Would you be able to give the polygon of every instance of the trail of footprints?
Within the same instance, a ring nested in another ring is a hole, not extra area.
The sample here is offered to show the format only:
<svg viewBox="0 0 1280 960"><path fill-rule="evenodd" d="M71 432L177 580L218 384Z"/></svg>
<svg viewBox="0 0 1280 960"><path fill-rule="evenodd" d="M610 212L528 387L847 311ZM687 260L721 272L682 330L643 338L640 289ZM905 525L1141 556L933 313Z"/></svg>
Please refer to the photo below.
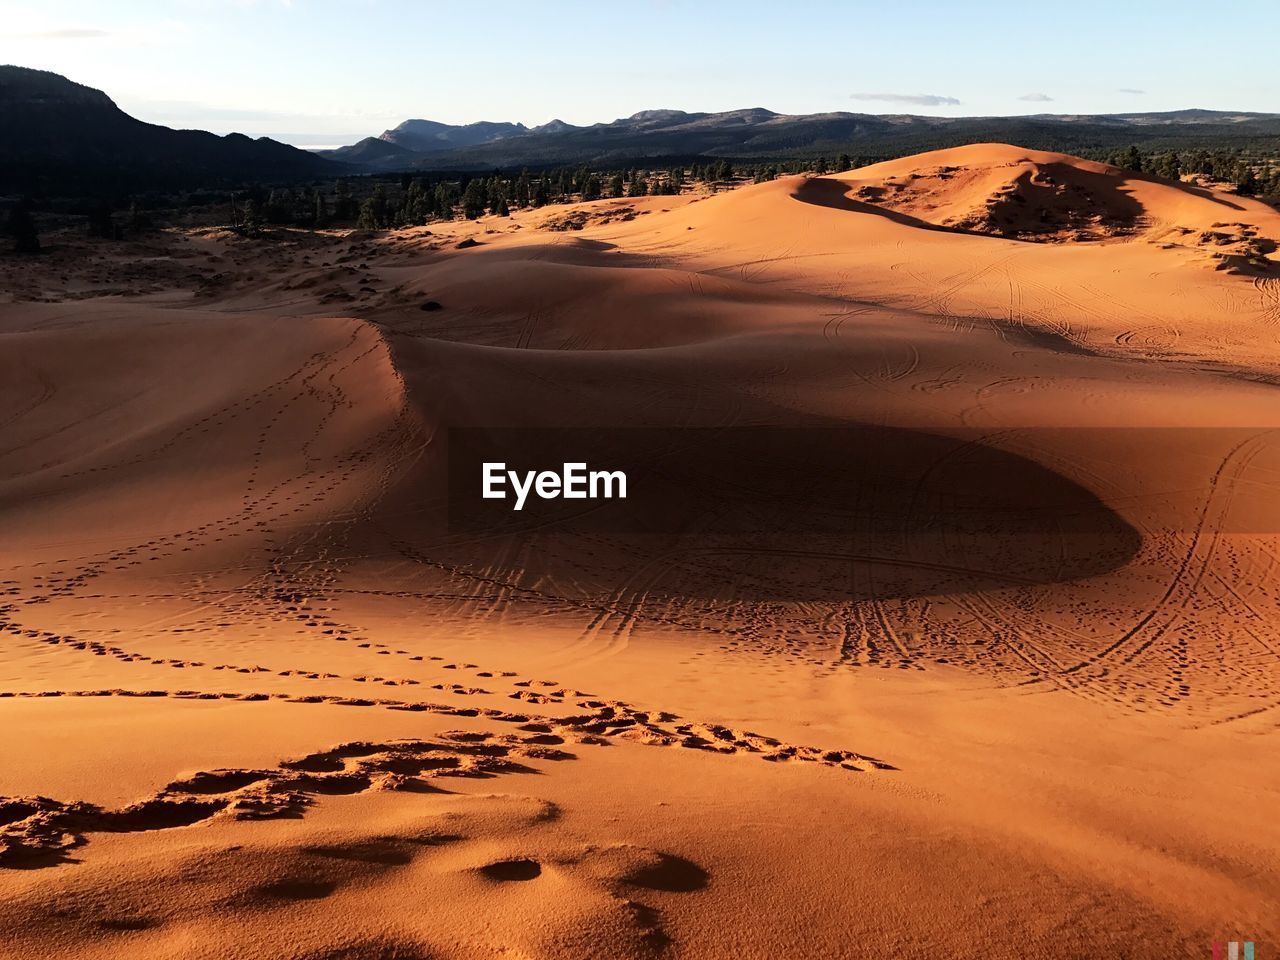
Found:
<svg viewBox="0 0 1280 960"><path fill-rule="evenodd" d="M98 690L42 693L4 693L0 696L157 696L254 701L285 699L293 702L342 704L485 718L515 726L519 733L448 731L431 740L356 741L281 762L275 768L206 770L174 781L150 798L113 811L80 801L64 802L45 797L0 797L0 867L32 867L67 862L71 851L85 844L91 833L123 833L188 826L218 817L251 820L301 816L318 795L354 794L374 790L444 792L434 781L439 778L485 778L536 771L529 763L577 759L564 745L607 746L615 739L728 754L751 753L773 762L806 762L857 771L894 769L885 762L848 751L789 745L770 737L713 724L681 722L674 714L642 711L621 702L578 701L585 713L555 718L488 709L451 707L434 703L328 697L290 697L280 694L212 694L195 691L155 691Z"/></svg>
<svg viewBox="0 0 1280 960"><path fill-rule="evenodd" d="M217 692L194 690L134 690L116 689L26 692L0 691L0 697L107 696L169 696L188 699L281 700L297 703L326 703L353 706L372 706L470 717L483 716L507 722L539 725L547 735L564 730L589 743L607 743L610 738L623 738L653 745L693 748L723 753L756 753L772 761L792 760L812 762L854 770L893 769L888 763L850 751L788 745L774 738L719 725L686 722L671 712L642 710L624 702L603 700L545 679L521 679L516 672L485 670L473 663L452 663L434 655L424 655L350 637L350 632L325 619L307 600L294 605L309 624L340 632L329 637L334 642L353 642L356 647L421 663L435 661L441 670L464 670L478 677L511 686L507 698L532 705L570 705L585 713L543 717L479 707L466 707L382 697L354 697L330 694L298 695L275 692ZM0 630L50 645L131 662L177 668L202 668L251 675L270 674L314 680L350 680L391 686L424 685L421 680L370 675L342 676L334 673L297 669L275 670L256 665L210 664L201 661L152 657L116 646L28 628L7 620L6 608L0 606ZM428 684L431 689L463 696L491 694L489 689L455 682Z"/></svg>
<svg viewBox="0 0 1280 960"><path fill-rule="evenodd" d="M534 770L525 761L573 760L572 753L545 745L546 740L564 741L537 733L498 735L454 730L431 740L408 740L385 743L353 742L283 762L270 769L223 769L203 771L172 782L148 799L112 811L84 802L65 803L42 796L0 798L0 866L28 866L66 862L71 851L85 844L89 834L134 832L187 826L220 817L241 820L258 820L301 816L318 795L343 795L375 790L446 792L429 781L452 777L484 778Z"/></svg>
<svg viewBox="0 0 1280 960"><path fill-rule="evenodd" d="M192 441L235 417L287 409L303 393L310 393L323 412L305 443L302 471L265 489L260 484L260 458L254 458L240 511L200 525L99 554L62 560L31 576L28 585L12 579L0 583L0 632L57 649L143 666L362 683L390 687L421 686L458 696L503 695L523 706L557 706L578 712L559 716L386 697L195 689L82 689L62 691L0 691L0 698L117 697L286 702L380 708L489 720L517 727L519 734L457 732L429 741L347 744L266 770L210 770L170 785L155 796L117 811L41 797L0 798L0 866L58 863L95 832L129 832L191 825L217 817L244 819L300 815L316 795L383 790L422 790L439 777L486 777L533 771L530 762L574 759L561 745L607 746L617 740L730 754L749 753L774 762L804 762L856 771L893 769L886 762L852 752L791 745L767 736L723 726L686 721L669 712L643 710L621 701L603 700L548 680L533 680L373 642L336 620L330 596L345 565L344 534L371 519L374 507L416 452L416 436L406 410L358 449L320 459L311 449L346 400L334 378L372 354L353 338L332 355L312 355L295 374L179 432L139 459L157 457L179 442ZM185 620L170 632L188 634L231 627L261 615L263 606L297 623L300 632L405 662L470 673L488 686L387 676L383 671L344 676L330 672L154 656L102 639L86 639L64 630L39 629L19 615L31 606L108 596L86 592L95 580L250 534L264 539L268 563L262 575L231 591L204 587L196 574L192 589L151 599L198 600L212 612ZM343 520L291 531L288 549L273 546L283 520L322 505L342 483L360 477L362 494ZM262 450L271 427L266 423L255 449Z"/></svg>
<svg viewBox="0 0 1280 960"><path fill-rule="evenodd" d="M440 777L487 777L533 770L526 762L575 759L559 745L575 743L599 748L618 740L728 754L754 754L773 762L803 762L855 771L893 770L887 762L857 753L788 744L774 738L721 725L689 722L669 712L642 710L624 702L601 700L549 680L522 679L512 671L483 670L475 663L455 663L368 640L333 619L322 589L336 578L337 568L329 569L314 582L303 582L288 564L279 563L260 587L256 599L282 609L310 632L379 655L465 672L510 686L507 698L531 705L571 705L579 713L557 716L384 697L359 697L331 694L298 695L272 691L213 691L194 689L91 689L60 691L0 691L0 698L116 697L285 702L378 708L489 720L517 726L519 734L456 732L431 741L403 741L384 744L349 743L266 770L211 770L171 784L154 797L114 812L79 802L66 803L46 798L0 798L0 867L61 863L94 832L127 832L185 826L220 817L251 819L301 815L316 795L384 790L432 790L426 781ZM54 647L145 665L327 680L349 680L392 686L421 685L424 681L375 675L342 676L326 672L154 657L116 645L19 625L15 603L0 607L0 630ZM459 695L490 694L489 689L458 683L436 683L430 688ZM73 595L86 579L83 574L62 582Z"/></svg>
<svg viewBox="0 0 1280 960"><path fill-rule="evenodd" d="M327 470L310 460L306 471L247 501L241 514L93 558L76 572L65 577L36 575L36 592L21 602L30 606L61 598L93 599L83 588L110 569L122 570L256 531L270 539L276 528L261 516L276 518L308 509L308 503L287 507L294 495L284 491L296 483L314 508L324 501L323 491L353 476L356 466L388 443L390 436L382 436ZM341 640L353 639L350 631L296 601L309 595L319 595L336 588L342 565L326 560L326 551L313 541L294 546L289 554L277 549L268 570L249 589L205 617L192 619L172 632L194 632L203 627L229 628L237 615L265 602L274 604L304 627ZM991 639L968 647L959 644L944 656L898 643L881 629L884 618L881 600L870 604L874 617L864 615L865 604L848 613L840 659L843 664L923 669L919 661L960 662L997 672L1022 671L1017 649L1027 633L1001 616L993 621L994 607L979 617ZM779 629L778 620L765 618L759 611L746 610L735 627L719 626L716 632L737 636L722 646L725 651L761 650L782 643L788 656L804 657L814 631ZM1092 695L1091 687L1113 684L1115 703L1141 705L1147 701L1147 684L1138 681L1131 690L1124 680L1103 675L1090 679L1090 684L1068 683L1069 692ZM687 616L654 616L652 610L603 611L604 616L619 615L625 622L650 619L690 629ZM397 460L385 464L380 482L363 509L345 523L349 527L369 517L371 508L396 472ZM1185 642L1180 640L1182 655L1170 675L1168 700L1186 699L1188 689L1182 678L1186 657ZM465 571L421 555L404 544L395 543L396 549L410 561L435 567L452 576L472 576ZM514 592L528 602L569 603L566 599L536 593L494 579L493 588ZM1038 653L1024 671L1027 683L1056 682ZM105 644L90 644L93 653L109 653L125 661L164 662ZM377 675L347 678L389 685L418 682ZM328 373L329 380L371 352L366 349ZM222 663L212 668L249 673L264 669ZM0 595L18 596L22 593L16 581L5 581ZM339 678L303 670L281 672L320 680ZM400 449L408 446L405 423L389 427L390 434L401 431ZM485 692L455 684L447 687L458 692ZM168 661L171 666L199 666L197 661ZM810 659L816 666L829 666L829 659L821 656ZM720 617L721 624L734 623L734 616ZM321 364L307 381L328 369ZM327 533L331 547L338 541L331 531ZM594 609L588 601L580 601L577 606ZM379 655L391 655L393 651L377 649ZM331 413L341 403L332 399ZM75 648L82 641L65 640ZM42 639L56 642L51 633ZM852 647L854 638L863 650Z"/></svg>

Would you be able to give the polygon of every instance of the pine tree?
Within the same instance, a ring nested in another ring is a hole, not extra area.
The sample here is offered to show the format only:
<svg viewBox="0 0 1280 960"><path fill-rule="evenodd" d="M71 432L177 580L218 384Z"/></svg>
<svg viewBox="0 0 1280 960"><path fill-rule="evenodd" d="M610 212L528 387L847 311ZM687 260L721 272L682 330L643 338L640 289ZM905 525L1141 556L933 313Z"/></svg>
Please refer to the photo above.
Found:
<svg viewBox="0 0 1280 960"><path fill-rule="evenodd" d="M1134 145L1130 145L1128 148L1119 154L1114 165L1136 172L1142 172L1143 168L1143 156L1140 150Z"/></svg>
<svg viewBox="0 0 1280 960"><path fill-rule="evenodd" d="M462 196L463 216L470 221L476 219L484 214L487 201L487 193L483 180L478 177L468 182Z"/></svg>
<svg viewBox="0 0 1280 960"><path fill-rule="evenodd" d="M1171 180L1179 180L1181 175L1181 166L1179 156L1175 151L1159 155L1151 159L1151 171L1157 176Z"/></svg>
<svg viewBox="0 0 1280 960"><path fill-rule="evenodd" d="M358 230L374 230L378 229L377 217L373 203L372 198L367 198L362 203L357 217L356 226Z"/></svg>
<svg viewBox="0 0 1280 960"><path fill-rule="evenodd" d="M628 194L633 197L645 196L648 192L648 184L646 178L638 171L632 173Z"/></svg>
<svg viewBox="0 0 1280 960"><path fill-rule="evenodd" d="M545 175L540 177L533 191L531 201L532 207L539 208L545 206L551 201L551 183Z"/></svg>
<svg viewBox="0 0 1280 960"><path fill-rule="evenodd" d="M453 186L443 181L436 185L434 206L436 215L443 219L452 219L454 215L455 196Z"/></svg>
<svg viewBox="0 0 1280 960"><path fill-rule="evenodd" d="M126 229L131 234L137 234L145 232L152 229L153 225L149 216L144 212L139 209L136 200L131 203L126 223Z"/></svg>
<svg viewBox="0 0 1280 960"><path fill-rule="evenodd" d="M386 190L380 182L375 187L371 195L366 202L369 207L371 226L365 229L386 229L390 224L390 210ZM360 215L364 218L364 209Z"/></svg>
<svg viewBox="0 0 1280 960"><path fill-rule="evenodd" d="M422 190L420 182L415 180L410 180L404 189L403 206L407 217L412 219L415 211L418 207L420 203L422 195Z"/></svg>
<svg viewBox="0 0 1280 960"><path fill-rule="evenodd" d="M510 216L510 210L507 195L507 184L496 177L491 182L489 194L489 207L490 213L496 216Z"/></svg>
<svg viewBox="0 0 1280 960"><path fill-rule="evenodd" d="M423 225L429 223L435 214L434 199L431 193L423 190L417 200L414 208L411 212L412 223Z"/></svg>
<svg viewBox="0 0 1280 960"><path fill-rule="evenodd" d="M1272 167L1262 181L1257 195L1273 198L1280 197L1280 167Z"/></svg>
<svg viewBox="0 0 1280 960"><path fill-rule="evenodd" d="M490 182L488 192L488 207L491 214L498 216L508 216L510 211L506 196L506 184L496 175Z"/></svg>
<svg viewBox="0 0 1280 960"><path fill-rule="evenodd" d="M357 220L357 229L366 230L372 230L385 229L389 222L389 211L386 193L382 184L378 184L374 189L371 195L361 204Z"/></svg>
<svg viewBox="0 0 1280 960"><path fill-rule="evenodd" d="M259 201L254 197L250 196L245 202L243 208L242 231L249 236L256 235L261 231L262 221Z"/></svg>
<svg viewBox="0 0 1280 960"><path fill-rule="evenodd" d="M265 209L265 215L268 222L272 224L288 224L292 218L293 198L292 191L287 189L281 190L273 190L269 193Z"/></svg>
<svg viewBox="0 0 1280 960"><path fill-rule="evenodd" d="M11 209L8 221L8 231L13 240L13 251L20 254L37 254L41 251L41 247L36 226L27 202L24 198Z"/></svg>
<svg viewBox="0 0 1280 960"><path fill-rule="evenodd" d="M357 215L357 206L351 193L349 183L345 180L339 180L335 182L334 194L335 198L334 213L336 219L344 222L352 220Z"/></svg>
<svg viewBox="0 0 1280 960"><path fill-rule="evenodd" d="M315 201L310 186L303 186L296 192L291 221L301 225L315 227Z"/></svg>
<svg viewBox="0 0 1280 960"><path fill-rule="evenodd" d="M118 230L110 203L106 200L101 200L88 217L88 232L90 236L108 239L116 239Z"/></svg>

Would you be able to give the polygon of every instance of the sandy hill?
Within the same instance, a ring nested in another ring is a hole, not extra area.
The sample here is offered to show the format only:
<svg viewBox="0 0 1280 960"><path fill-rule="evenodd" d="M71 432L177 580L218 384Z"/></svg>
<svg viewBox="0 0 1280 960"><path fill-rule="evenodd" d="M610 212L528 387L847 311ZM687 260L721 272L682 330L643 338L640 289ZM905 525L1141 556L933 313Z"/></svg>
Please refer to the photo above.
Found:
<svg viewBox="0 0 1280 960"><path fill-rule="evenodd" d="M1217 215L1274 238L1274 213L1226 194L1146 180L1058 155L985 145L822 178L792 177L714 195L613 200L378 235L175 231L121 246L53 236L47 259L0 262L0 660L0 923L7 957L335 960L864 957L1203 957L1216 939L1280 940L1276 744L1280 706L1280 501L1272 487L1280 462L1280 287L1271 275L1234 275L1175 230L1212 230ZM449 527L449 427L586 426L605 439L642 426L632 458L702 470L706 437L785 434L817 422L857 441L852 451L823 438L743 450L732 482L689 483L668 495L670 523L641 531L539 524L475 535ZM1048 244L959 224L1010 185L1072 224ZM860 527L872 499L845 486L854 469L883 467L924 523ZM937 504L986 493L960 527ZM1134 213L1129 233L1103 221Z"/></svg>
<svg viewBox="0 0 1280 960"><path fill-rule="evenodd" d="M851 187L841 197L949 229L1045 242L1086 241L1133 237L1213 248L1233 266L1274 253L1280 233L1280 214L1265 204L1250 198L1220 194L1189 183L1175 183L1062 154L1033 151L1002 144L976 144L863 167L831 179ZM827 187L821 182L813 187L814 193Z"/></svg>

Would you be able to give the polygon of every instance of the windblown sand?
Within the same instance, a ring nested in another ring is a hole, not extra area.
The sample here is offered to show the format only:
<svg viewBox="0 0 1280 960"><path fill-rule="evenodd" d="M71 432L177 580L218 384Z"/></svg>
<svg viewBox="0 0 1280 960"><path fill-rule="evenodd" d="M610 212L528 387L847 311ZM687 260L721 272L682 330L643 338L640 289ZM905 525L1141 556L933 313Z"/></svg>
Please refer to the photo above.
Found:
<svg viewBox="0 0 1280 960"><path fill-rule="evenodd" d="M1003 145L980 145L818 178L785 178L716 195L600 202L378 236L287 233L250 241L210 231L170 232L129 247L74 245L34 263L6 260L0 351L0 955L17 958L372 958L1203 957L1213 940L1280 941L1280 638L1280 263L1280 214L1256 201ZM1089 491L1126 536L1089 558L1051 537L1049 561L957 541L945 557L800 545L723 550L693 531L665 536L460 536L443 522L441 435L451 425L766 427L816 420L935 432L959 429Z"/></svg>

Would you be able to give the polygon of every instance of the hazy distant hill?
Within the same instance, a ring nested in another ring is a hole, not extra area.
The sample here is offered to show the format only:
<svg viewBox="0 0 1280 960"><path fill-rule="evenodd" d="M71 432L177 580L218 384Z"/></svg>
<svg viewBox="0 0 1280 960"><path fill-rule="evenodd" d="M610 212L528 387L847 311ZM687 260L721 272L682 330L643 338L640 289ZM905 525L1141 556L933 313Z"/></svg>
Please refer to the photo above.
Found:
<svg viewBox="0 0 1280 960"><path fill-rule="evenodd" d="M420 159L420 154L404 147L380 138L367 137L354 144L335 149L316 152L330 159L352 164L373 165L404 162L413 163Z"/></svg>
<svg viewBox="0 0 1280 960"><path fill-rule="evenodd" d="M719 113L692 113L675 110L648 110L608 123L577 127L558 120L533 129L518 123L483 123L455 126L424 120L409 120L377 139L408 151L357 156L350 148L322 153L325 157L356 162L367 170L439 169L639 161L647 157L718 156L737 158L779 158L842 152L866 156L894 155L983 141L1015 142L1033 148L1073 152L1121 147L1132 143L1160 149L1259 145L1280 136L1280 115L1201 110L1105 115L1050 115L955 118L837 112L806 115L781 115L760 107Z"/></svg>
<svg viewBox="0 0 1280 960"><path fill-rule="evenodd" d="M392 129L384 132L379 139L413 151L429 153L479 145L528 134L531 130L521 123L498 123L482 121L460 126L450 125L422 119L409 119Z"/></svg>
<svg viewBox="0 0 1280 960"><path fill-rule="evenodd" d="M306 151L265 138L254 139L238 134L219 136L203 131L177 130L142 122L121 111L105 93L73 82L55 73L14 66L0 66L0 190L49 190L156 187L227 180L265 180L350 172L349 168Z"/></svg>

